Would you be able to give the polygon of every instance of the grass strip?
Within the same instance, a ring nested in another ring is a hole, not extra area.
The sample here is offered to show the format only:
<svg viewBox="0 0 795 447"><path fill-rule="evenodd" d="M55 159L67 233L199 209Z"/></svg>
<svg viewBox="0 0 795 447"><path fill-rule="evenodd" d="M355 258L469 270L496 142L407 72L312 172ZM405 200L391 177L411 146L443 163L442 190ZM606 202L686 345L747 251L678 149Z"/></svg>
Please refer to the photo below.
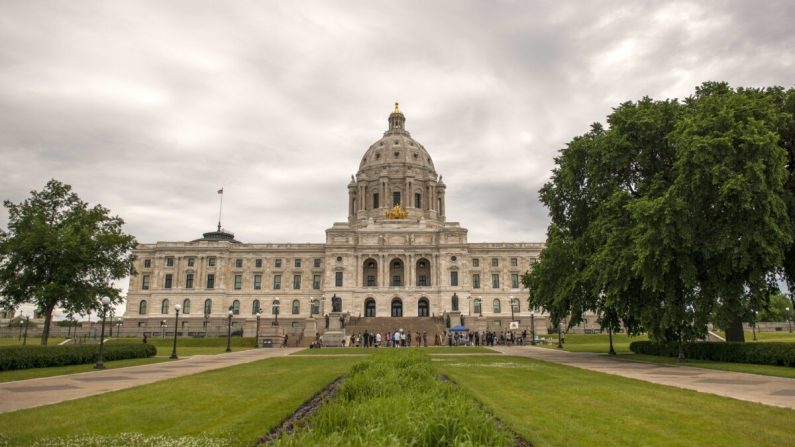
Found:
<svg viewBox="0 0 795 447"><path fill-rule="evenodd" d="M619 354L620 358L629 360L660 364L668 364L672 365L738 372L771 376L789 378L795 378L795 367L738 363L688 359L684 362L679 362L676 358L641 354L625 353Z"/></svg>
<svg viewBox="0 0 795 447"><path fill-rule="evenodd" d="M435 366L493 411L496 416L537 447L565 446L569 447L612 446L676 446L691 447L714 446L795 446L795 431L792 427L795 411L651 383L521 357L461 356L456 358L440 357L432 359Z"/></svg>
<svg viewBox="0 0 795 447"><path fill-rule="evenodd" d="M371 356L353 366L350 375L339 389L338 397L322 407L308 419L305 425L275 441L272 445L282 447L319 445L328 446L412 446L416 447L447 446L514 446L514 437L509 431L498 426L493 417L480 411L479 404L453 384L440 381L438 373L425 353L419 350L403 349L399 350L375 350Z"/></svg>

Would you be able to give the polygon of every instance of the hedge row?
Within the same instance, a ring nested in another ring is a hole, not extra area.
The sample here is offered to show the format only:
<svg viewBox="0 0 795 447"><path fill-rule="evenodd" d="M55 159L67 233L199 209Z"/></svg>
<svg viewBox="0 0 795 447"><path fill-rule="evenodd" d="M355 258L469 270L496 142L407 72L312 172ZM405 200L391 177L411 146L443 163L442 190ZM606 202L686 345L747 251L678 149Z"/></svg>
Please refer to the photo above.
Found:
<svg viewBox="0 0 795 447"><path fill-rule="evenodd" d="M0 371L81 364L95 363L98 357L99 345L86 345L38 346L6 346L0 347ZM104 344L104 361L151 357L157 353L156 346L140 343L122 343L118 344Z"/></svg>
<svg viewBox="0 0 795 447"><path fill-rule="evenodd" d="M687 359L707 360L738 363L766 364L795 367L795 343L780 342L760 343L699 342L684 344L684 352ZM635 353L642 354L674 357L678 356L678 345L674 343L665 344L648 341L635 341L630 344L630 350Z"/></svg>

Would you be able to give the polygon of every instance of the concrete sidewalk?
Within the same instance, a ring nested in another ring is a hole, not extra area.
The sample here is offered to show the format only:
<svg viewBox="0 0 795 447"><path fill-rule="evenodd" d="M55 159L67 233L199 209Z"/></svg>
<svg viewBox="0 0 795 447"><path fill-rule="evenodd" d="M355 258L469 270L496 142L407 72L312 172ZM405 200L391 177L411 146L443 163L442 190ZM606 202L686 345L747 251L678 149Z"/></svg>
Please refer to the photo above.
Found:
<svg viewBox="0 0 795 447"><path fill-rule="evenodd" d="M795 409L795 379L777 377L675 365L667 365L629 360L603 354L574 352L526 346L520 347L494 347L505 354L526 357L639 380L665 385L688 389L774 406Z"/></svg>
<svg viewBox="0 0 795 447"><path fill-rule="evenodd" d="M271 349L255 349L215 355L197 355L174 361L137 366L9 382L0 383L0 413L13 411L61 402L128 388L183 376L251 362L267 358L284 356L298 351L303 348Z"/></svg>

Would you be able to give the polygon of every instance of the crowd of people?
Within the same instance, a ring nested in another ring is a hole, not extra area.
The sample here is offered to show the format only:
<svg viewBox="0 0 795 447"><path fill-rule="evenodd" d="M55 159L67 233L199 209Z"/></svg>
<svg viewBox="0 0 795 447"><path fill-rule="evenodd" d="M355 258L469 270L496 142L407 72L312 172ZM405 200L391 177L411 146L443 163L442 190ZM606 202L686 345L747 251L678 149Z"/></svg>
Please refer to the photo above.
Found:
<svg viewBox="0 0 795 447"><path fill-rule="evenodd" d="M393 331L382 332L372 332L367 331L354 333L344 339L343 347L357 347L370 348L389 347L393 348L402 347L427 347L429 343L433 346L489 346L502 345L507 346L528 344L528 335L526 329L520 333L513 331L474 331L470 332L464 331L459 332L449 331L433 334L430 340L427 332L413 332L397 329Z"/></svg>

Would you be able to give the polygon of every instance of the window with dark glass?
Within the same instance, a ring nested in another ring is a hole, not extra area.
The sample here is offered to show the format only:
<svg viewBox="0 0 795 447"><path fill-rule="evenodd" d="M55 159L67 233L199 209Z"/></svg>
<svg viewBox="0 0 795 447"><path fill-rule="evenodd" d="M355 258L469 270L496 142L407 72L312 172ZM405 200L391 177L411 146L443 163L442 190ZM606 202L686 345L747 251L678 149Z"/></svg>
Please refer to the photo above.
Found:
<svg viewBox="0 0 795 447"><path fill-rule="evenodd" d="M274 262L275 267L277 268L281 268L282 266L282 259L275 259Z"/></svg>
<svg viewBox="0 0 795 447"><path fill-rule="evenodd" d="M185 299L183 302L182 308L182 312L185 316L186 315L190 314L190 311L191 303L189 299Z"/></svg>
<svg viewBox="0 0 795 447"><path fill-rule="evenodd" d="M169 301L168 299L164 299L161 303L161 314L168 314L169 308Z"/></svg>
<svg viewBox="0 0 795 447"><path fill-rule="evenodd" d="M519 275L517 274L511 274L512 288L519 288Z"/></svg>
<svg viewBox="0 0 795 447"><path fill-rule="evenodd" d="M492 274L492 288L498 288L500 287L499 282L500 284L500 279L499 274Z"/></svg>
<svg viewBox="0 0 795 447"><path fill-rule="evenodd" d="M189 289L193 288L193 282L194 276L192 273L188 273L187 275L186 273L185 286L188 290Z"/></svg>
<svg viewBox="0 0 795 447"><path fill-rule="evenodd" d="M519 299L515 298L514 297L511 301L512 311L515 313L519 313L520 311L520 306Z"/></svg>
<svg viewBox="0 0 795 447"><path fill-rule="evenodd" d="M518 258L513 257L512 259L511 257L511 266L513 267L517 267L518 265Z"/></svg>
<svg viewBox="0 0 795 447"><path fill-rule="evenodd" d="M313 289L320 289L321 280L321 276L316 274L314 275L313 276Z"/></svg>
<svg viewBox="0 0 795 447"><path fill-rule="evenodd" d="M256 259L255 262L255 267L257 268L261 268L262 266L262 259Z"/></svg>
<svg viewBox="0 0 795 447"><path fill-rule="evenodd" d="M497 267L499 266L499 262L498 258L492 258L492 262L491 262L493 267Z"/></svg>
<svg viewBox="0 0 795 447"><path fill-rule="evenodd" d="M143 275L142 278L142 290L148 290L149 288L150 276L148 275Z"/></svg>
<svg viewBox="0 0 795 447"><path fill-rule="evenodd" d="M424 287L427 286L427 276L425 275L419 275L418 280L418 286Z"/></svg>
<svg viewBox="0 0 795 447"><path fill-rule="evenodd" d="M300 312L300 304L299 300L295 299L297 300L293 300L292 305L292 314L299 314Z"/></svg>
<svg viewBox="0 0 795 447"><path fill-rule="evenodd" d="M482 303L481 299L475 299L474 302L474 313L477 314L481 314L482 312Z"/></svg>
<svg viewBox="0 0 795 447"><path fill-rule="evenodd" d="M343 283L343 272L335 272L335 287L342 287Z"/></svg>
<svg viewBox="0 0 795 447"><path fill-rule="evenodd" d="M242 268L243 266L243 260L238 258L238 259L235 260L235 267L238 268Z"/></svg>
<svg viewBox="0 0 795 447"><path fill-rule="evenodd" d="M151 259L145 259L144 262L144 268L151 268Z"/></svg>
<svg viewBox="0 0 795 447"><path fill-rule="evenodd" d="M294 264L295 268L300 268L301 266L301 259L299 258L294 260Z"/></svg>
<svg viewBox="0 0 795 447"><path fill-rule="evenodd" d="M195 265L195 258L191 257L189 259L188 257L187 263L188 267L194 267Z"/></svg>
<svg viewBox="0 0 795 447"><path fill-rule="evenodd" d="M474 258L472 261L473 268L474 267L479 267L479 260L478 258Z"/></svg>
<svg viewBox="0 0 795 447"><path fill-rule="evenodd" d="M276 290L280 289L281 287L281 275L274 275L273 280L273 289Z"/></svg>
<svg viewBox="0 0 795 447"><path fill-rule="evenodd" d="M392 286L400 286L401 284L401 276L399 275L394 275L393 277Z"/></svg>
<svg viewBox="0 0 795 447"><path fill-rule="evenodd" d="M232 310L234 315L239 315L240 313L240 304L239 300L234 300L232 306Z"/></svg>
<svg viewBox="0 0 795 447"><path fill-rule="evenodd" d="M206 299L204 303L204 314L206 315L210 315L212 310L212 303L211 299Z"/></svg>
<svg viewBox="0 0 795 447"><path fill-rule="evenodd" d="M301 275L294 275L293 282L293 289L297 290L301 288Z"/></svg>
<svg viewBox="0 0 795 447"><path fill-rule="evenodd" d="M314 261L314 267L317 268L321 267L321 259L319 258L315 258Z"/></svg>
<svg viewBox="0 0 795 447"><path fill-rule="evenodd" d="M311 301L310 311L311 315L319 315L319 310L320 306L319 305L319 300L315 299Z"/></svg>
<svg viewBox="0 0 795 447"><path fill-rule="evenodd" d="M236 290L240 290L242 287L242 275L235 275L234 278L234 289Z"/></svg>
<svg viewBox="0 0 795 447"><path fill-rule="evenodd" d="M458 272L456 271L451 271L450 274L450 285L453 286L458 286Z"/></svg>
<svg viewBox="0 0 795 447"><path fill-rule="evenodd" d="M380 207L379 199L379 195L378 193L374 193L373 196L373 208L375 209Z"/></svg>
<svg viewBox="0 0 795 447"><path fill-rule="evenodd" d="M261 289L262 279L262 275L257 274L259 275L254 275L253 287L255 290L259 290Z"/></svg>
<svg viewBox="0 0 795 447"><path fill-rule="evenodd" d="M473 274L472 279L473 288L480 288L480 275L478 274Z"/></svg>
<svg viewBox="0 0 795 447"><path fill-rule="evenodd" d="M208 266L213 267L216 265L216 258L214 257L209 257L208 260Z"/></svg>
<svg viewBox="0 0 795 447"><path fill-rule="evenodd" d="M393 206L401 203L401 193L397 191L393 192L393 198L392 202Z"/></svg>
<svg viewBox="0 0 795 447"><path fill-rule="evenodd" d="M260 301L258 300L254 300L252 304L252 315L256 315L260 310Z"/></svg>
<svg viewBox="0 0 795 447"><path fill-rule="evenodd" d="M501 311L501 304L499 299L494 299L493 304L493 312L496 313L500 313Z"/></svg>
<svg viewBox="0 0 795 447"><path fill-rule="evenodd" d="M414 197L415 199L415 205L414 203L415 208L421 208L421 194L416 192Z"/></svg>
<svg viewBox="0 0 795 447"><path fill-rule="evenodd" d="M166 260L166 267L173 267L174 263L174 258L172 257L167 257Z"/></svg>
<svg viewBox="0 0 795 447"><path fill-rule="evenodd" d="M164 288L168 289L172 288L172 274L167 274L166 273L165 278Z"/></svg>
<svg viewBox="0 0 795 447"><path fill-rule="evenodd" d="M207 277L207 288L210 289L214 288L214 274L208 274Z"/></svg>
<svg viewBox="0 0 795 447"><path fill-rule="evenodd" d="M370 287L375 287L376 285L376 277L373 275L368 275L367 278L367 286Z"/></svg>
<svg viewBox="0 0 795 447"><path fill-rule="evenodd" d="M145 315L147 312L147 302L144 300L142 300L139 304L139 315Z"/></svg>

